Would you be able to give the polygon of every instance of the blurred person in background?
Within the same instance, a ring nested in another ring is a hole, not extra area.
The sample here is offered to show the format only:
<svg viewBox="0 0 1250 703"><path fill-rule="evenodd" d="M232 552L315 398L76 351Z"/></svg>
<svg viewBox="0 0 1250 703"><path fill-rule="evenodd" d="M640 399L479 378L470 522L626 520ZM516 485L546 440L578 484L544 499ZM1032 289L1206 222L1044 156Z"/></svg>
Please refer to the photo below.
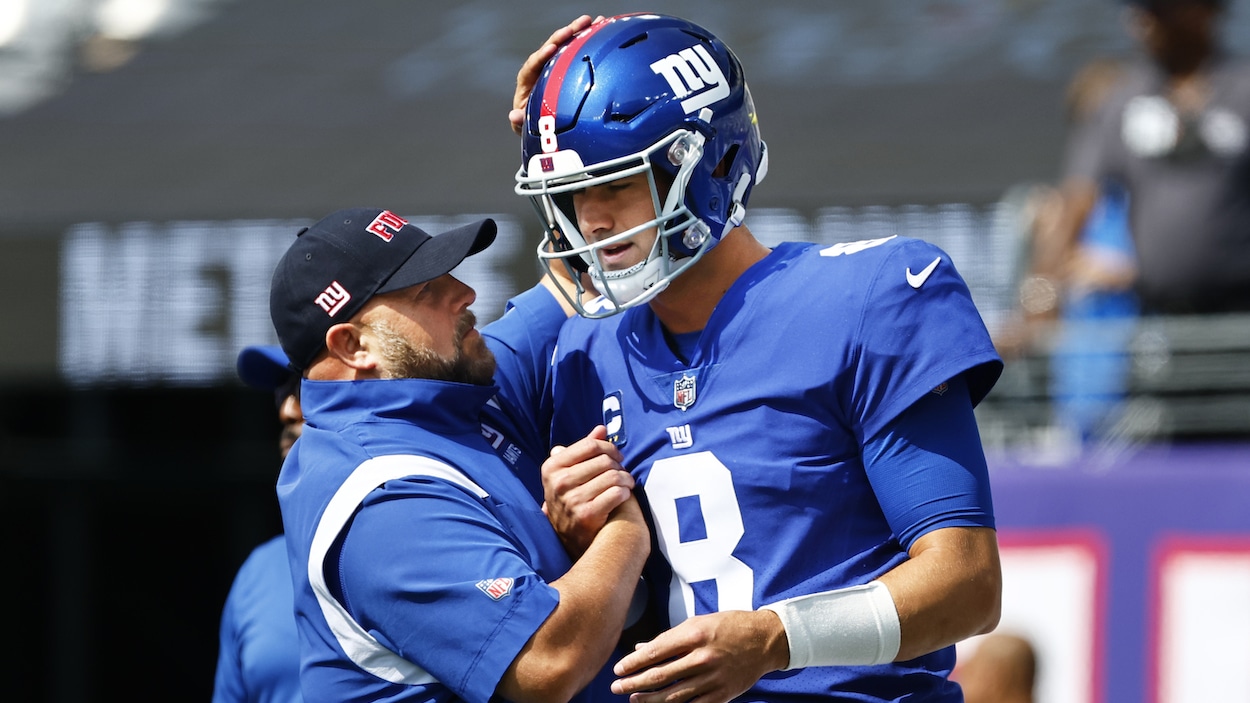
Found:
<svg viewBox="0 0 1250 703"><path fill-rule="evenodd" d="M1123 184L1110 178L1100 183L1097 202L1083 220L1076 240L1069 238L1064 186L1032 186L1026 199L1028 270L1019 287L1019 317L995 339L1005 354L1049 354L1053 423L1081 443L1110 435L1127 392L1129 376L1129 348L1140 306L1133 288L1137 275L1135 252L1129 228L1129 196ZM1078 149L1088 141L1097 114L1123 79L1125 63L1115 59L1098 59L1083 66L1069 84L1065 101L1069 131L1066 167L1070 167ZM1061 184L1084 183L1082 178L1068 175Z"/></svg>
<svg viewBox="0 0 1250 703"><path fill-rule="evenodd" d="M1219 31L1225 0L1125 0L1127 26L1143 52L1132 61L1091 63L1074 78L1069 94L1070 136L1065 149L1063 177L1057 189L1042 192L1032 201L1032 261L1019 289L1023 324L996 339L1004 353L1050 352L1050 392L1054 402L1054 425L1079 442L1117 437L1132 367L1129 351L1139 315L1201 315L1250 311L1250 63L1228 55L1221 46Z"/></svg>
<svg viewBox="0 0 1250 703"><path fill-rule="evenodd" d="M278 535L253 550L235 576L222 612L220 628L220 644L212 699L213 703L273 703L302 701L299 679L299 648L294 613L294 598L284 535ZM237 374L249 387L273 393L282 427L279 439L280 456L283 460L302 431L304 422L300 399L299 376L289 368L286 356L277 345L244 347L237 356Z"/></svg>
<svg viewBox="0 0 1250 703"><path fill-rule="evenodd" d="M962 659L952 675L964 691L964 703L1034 703L1037 676L1037 657L1035 649L1028 639L1020 635L1004 632L995 632L979 638L970 654Z"/></svg>
<svg viewBox="0 0 1250 703"><path fill-rule="evenodd" d="M1079 236L1112 184L1122 186L1127 203L1136 266L1109 272L1131 278L1144 314L1207 314L1250 311L1250 63L1228 55L1221 45L1219 31L1227 0L1126 0L1128 24L1144 55L1127 65L1088 123L1068 145L1066 175L1060 187L1063 200L1060 222L1045 235L1055 239L1040 245L1050 253L1040 261L1036 279L1039 309L1052 303L1052 290L1081 284L1091 273L1084 268Z"/></svg>

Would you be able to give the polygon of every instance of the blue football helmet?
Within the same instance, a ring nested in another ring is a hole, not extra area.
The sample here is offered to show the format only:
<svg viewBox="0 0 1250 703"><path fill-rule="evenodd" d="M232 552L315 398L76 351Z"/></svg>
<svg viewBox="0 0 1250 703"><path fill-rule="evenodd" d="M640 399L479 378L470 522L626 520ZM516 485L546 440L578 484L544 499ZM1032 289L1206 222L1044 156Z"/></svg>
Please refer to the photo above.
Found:
<svg viewBox="0 0 1250 703"><path fill-rule="evenodd" d="M569 299L581 316L604 317L648 302L741 222L751 189L767 172L767 158L741 65L729 48L708 31L684 19L640 12L618 16L594 23L561 47L544 68L528 100L522 143L522 164L516 176L516 193L531 198L546 231L537 253L543 266L566 265L580 285L580 272L587 272L603 298L589 309L578 300ZM572 203L573 192L642 173L647 174L656 215L651 221L593 243L580 233ZM655 244L645 260L625 270L611 270L603 265L600 252L652 228L657 232Z"/></svg>

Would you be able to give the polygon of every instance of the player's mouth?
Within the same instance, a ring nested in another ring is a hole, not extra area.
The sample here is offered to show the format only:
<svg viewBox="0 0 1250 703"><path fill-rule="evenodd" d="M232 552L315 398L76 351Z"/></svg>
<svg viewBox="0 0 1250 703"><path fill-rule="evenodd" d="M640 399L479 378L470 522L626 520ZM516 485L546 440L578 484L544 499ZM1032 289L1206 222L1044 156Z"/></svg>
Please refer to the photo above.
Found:
<svg viewBox="0 0 1250 703"><path fill-rule="evenodd" d="M604 268L608 270L613 270L630 267L632 264L630 253L634 246L631 242L626 242L619 244L610 246L599 249L599 256Z"/></svg>

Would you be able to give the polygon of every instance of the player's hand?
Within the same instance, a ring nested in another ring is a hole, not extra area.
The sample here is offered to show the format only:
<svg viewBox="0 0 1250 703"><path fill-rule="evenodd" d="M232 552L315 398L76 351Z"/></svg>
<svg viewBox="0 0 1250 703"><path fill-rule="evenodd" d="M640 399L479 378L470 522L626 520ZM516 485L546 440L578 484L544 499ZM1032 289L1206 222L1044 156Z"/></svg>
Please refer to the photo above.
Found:
<svg viewBox="0 0 1250 703"><path fill-rule="evenodd" d="M509 114L509 118L513 131L520 136L525 120L525 108L533 88L541 74L543 66L555 53L560 46L568 41L578 32L589 26L592 22L590 15L582 15L567 25L558 29L534 52L526 59L517 75L513 106ZM602 20L603 16L599 16L594 21Z"/></svg>
<svg viewBox="0 0 1250 703"><path fill-rule="evenodd" d="M785 667L789 661L789 650L783 626L774 612L762 611L727 611L689 618L648 642L641 643L614 666L614 673L621 678L612 683L612 691L619 695L630 695L630 703L679 703L696 698L701 703L725 703L745 692L765 674Z"/></svg>
<svg viewBox="0 0 1250 703"><path fill-rule="evenodd" d="M566 447L554 447L549 458L542 464L542 479L544 490L543 510L559 535L567 551L575 559L583 553L616 508L631 499L634 479L620 464L622 456L618 448L606 439L606 428L600 424L584 438Z"/></svg>

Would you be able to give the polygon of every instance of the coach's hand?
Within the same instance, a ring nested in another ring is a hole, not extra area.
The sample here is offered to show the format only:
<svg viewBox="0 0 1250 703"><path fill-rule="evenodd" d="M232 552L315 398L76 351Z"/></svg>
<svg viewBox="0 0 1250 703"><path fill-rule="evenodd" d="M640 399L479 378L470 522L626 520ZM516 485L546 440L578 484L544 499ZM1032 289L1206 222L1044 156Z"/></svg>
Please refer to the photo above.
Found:
<svg viewBox="0 0 1250 703"><path fill-rule="evenodd" d="M618 448L606 439L607 429L600 424L584 438L566 447L553 447L550 456L542 465L542 480L544 491L543 511L557 532L570 556L575 559L581 556L615 509L632 497L634 479L620 464L622 456Z"/></svg>
<svg viewBox="0 0 1250 703"><path fill-rule="evenodd" d="M526 60L517 75L513 106L508 118L515 133L521 134L525 119L525 108L533 88L541 74L543 66L555 53L559 46L570 40L576 33L593 23L589 15L583 15L564 27L558 29L534 52ZM593 21L604 19L601 15Z"/></svg>

